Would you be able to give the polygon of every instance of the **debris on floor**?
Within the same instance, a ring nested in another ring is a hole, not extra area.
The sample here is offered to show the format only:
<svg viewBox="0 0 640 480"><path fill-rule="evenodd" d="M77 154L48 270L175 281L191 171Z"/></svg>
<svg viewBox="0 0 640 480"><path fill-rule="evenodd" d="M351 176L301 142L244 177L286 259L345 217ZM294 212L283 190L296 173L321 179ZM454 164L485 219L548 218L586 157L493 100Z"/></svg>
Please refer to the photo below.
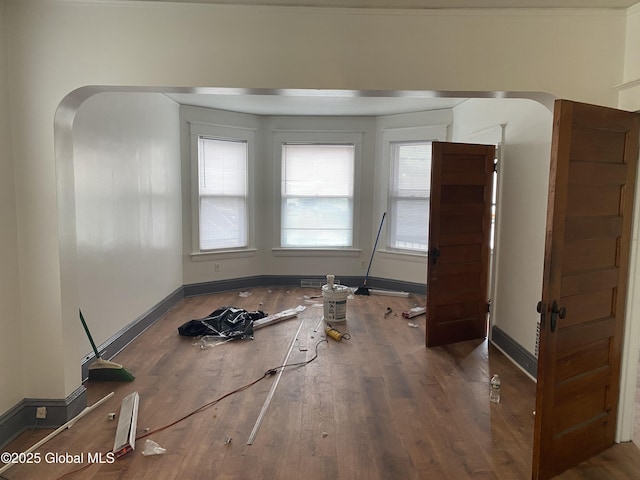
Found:
<svg viewBox="0 0 640 480"><path fill-rule="evenodd" d="M115 458L119 458L134 450L135 450L136 432L138 415L139 401L139 393L135 391L125 397L122 401L121 409L114 441L113 450Z"/></svg>
<svg viewBox="0 0 640 480"><path fill-rule="evenodd" d="M400 297L409 297L410 293L409 292L399 291L384 290L376 289L369 289L370 296L371 295L382 295Z"/></svg>
<svg viewBox="0 0 640 480"><path fill-rule="evenodd" d="M219 336L212 336L206 335L202 336L198 342L194 343L194 345L199 345L201 349L205 349L212 348L217 346L228 342L234 339L234 338L221 339Z"/></svg>
<svg viewBox="0 0 640 480"><path fill-rule="evenodd" d="M32 446L24 451L20 455L26 456L30 454L62 432L73 427L79 420L114 396L114 392L111 392L93 405L85 407L78 415L59 427ZM2 476L5 471L18 464L14 462L10 462L0 466L0 475L3 479L7 477Z"/></svg>
<svg viewBox="0 0 640 480"><path fill-rule="evenodd" d="M154 441L149 439L147 439L143 450L141 455L148 456L166 454L167 450Z"/></svg>
<svg viewBox="0 0 640 480"><path fill-rule="evenodd" d="M204 318L191 320L185 323L178 328L178 333L183 336L193 337L206 335L211 336L216 336L222 339L237 338L245 339L253 337L254 322L267 316L263 311L254 311L250 312L246 310L234 307L225 306L217 309Z"/></svg>
<svg viewBox="0 0 640 480"><path fill-rule="evenodd" d="M325 328L325 332L327 336L337 341L341 341L342 339L349 340L351 337L349 333L342 333L328 324Z"/></svg>
<svg viewBox="0 0 640 480"><path fill-rule="evenodd" d="M275 314L266 316L253 322L253 329L255 330L295 317L306 309L306 307L301 305L296 306L298 307L291 308Z"/></svg>
<svg viewBox="0 0 640 480"><path fill-rule="evenodd" d="M419 307L415 307L410 309L410 310L402 312L402 317L405 318L409 319L426 313L426 308L425 306L421 306Z"/></svg>

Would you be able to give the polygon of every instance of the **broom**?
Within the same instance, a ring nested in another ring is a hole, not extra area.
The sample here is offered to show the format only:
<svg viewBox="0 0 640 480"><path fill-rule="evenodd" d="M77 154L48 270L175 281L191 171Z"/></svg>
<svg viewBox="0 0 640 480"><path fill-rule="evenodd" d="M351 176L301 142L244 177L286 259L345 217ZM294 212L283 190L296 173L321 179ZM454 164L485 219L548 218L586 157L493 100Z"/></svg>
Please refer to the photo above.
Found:
<svg viewBox="0 0 640 480"><path fill-rule="evenodd" d="M89 375L88 377L89 381L132 381L136 378L121 365L111 361L105 360L101 357L93 340L81 311L79 310L80 319L91 345L97 360L88 367Z"/></svg>
<svg viewBox="0 0 640 480"><path fill-rule="evenodd" d="M373 259L376 249L378 241L381 231L386 214L386 212L382 213L382 217L379 228L374 245L370 260L366 274L364 280L363 285L358 288L354 293L356 295L364 295L369 296L370 292L366 285Z"/></svg>

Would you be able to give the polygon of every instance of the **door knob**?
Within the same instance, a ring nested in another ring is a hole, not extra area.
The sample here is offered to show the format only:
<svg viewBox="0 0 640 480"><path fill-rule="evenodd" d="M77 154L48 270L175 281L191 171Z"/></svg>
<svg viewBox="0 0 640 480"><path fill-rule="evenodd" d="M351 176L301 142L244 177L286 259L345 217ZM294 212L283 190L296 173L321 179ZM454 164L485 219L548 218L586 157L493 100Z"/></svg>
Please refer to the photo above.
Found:
<svg viewBox="0 0 640 480"><path fill-rule="evenodd" d="M432 264L436 264L440 255L440 251L437 247L433 247L431 250L431 258Z"/></svg>
<svg viewBox="0 0 640 480"><path fill-rule="evenodd" d="M557 325L557 318L564 319L567 312L565 307L558 307L556 299L554 300L552 306L551 313L551 317L550 324L551 332L555 332Z"/></svg>

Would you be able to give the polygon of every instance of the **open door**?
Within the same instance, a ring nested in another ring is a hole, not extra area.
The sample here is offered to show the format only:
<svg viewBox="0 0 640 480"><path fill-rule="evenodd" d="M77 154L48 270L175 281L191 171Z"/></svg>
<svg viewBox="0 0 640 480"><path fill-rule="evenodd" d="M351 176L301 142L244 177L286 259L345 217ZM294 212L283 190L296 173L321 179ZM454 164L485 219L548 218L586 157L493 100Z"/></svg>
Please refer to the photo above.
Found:
<svg viewBox="0 0 640 480"><path fill-rule="evenodd" d="M429 347L486 337L488 308L487 293L490 251L491 204L495 153L495 146L483 145L433 142L429 228L429 253L427 273L427 296L426 345Z"/></svg>
<svg viewBox="0 0 640 480"><path fill-rule="evenodd" d="M640 123L638 114L559 100L555 103L542 298L538 306L541 320L533 462L533 480L547 479L606 449L614 443L620 380L621 347L624 327L630 241Z"/></svg>

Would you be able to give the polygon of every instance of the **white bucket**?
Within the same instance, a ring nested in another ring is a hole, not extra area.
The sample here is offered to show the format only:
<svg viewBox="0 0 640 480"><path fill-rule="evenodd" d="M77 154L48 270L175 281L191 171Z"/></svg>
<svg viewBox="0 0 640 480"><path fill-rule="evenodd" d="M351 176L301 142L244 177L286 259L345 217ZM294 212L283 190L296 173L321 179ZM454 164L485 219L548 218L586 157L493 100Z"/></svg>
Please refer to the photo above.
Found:
<svg viewBox="0 0 640 480"><path fill-rule="evenodd" d="M346 321L346 316L347 298L350 293L349 287L340 285L332 285L328 284L322 286L322 291L324 307L324 320L328 323L341 323Z"/></svg>

